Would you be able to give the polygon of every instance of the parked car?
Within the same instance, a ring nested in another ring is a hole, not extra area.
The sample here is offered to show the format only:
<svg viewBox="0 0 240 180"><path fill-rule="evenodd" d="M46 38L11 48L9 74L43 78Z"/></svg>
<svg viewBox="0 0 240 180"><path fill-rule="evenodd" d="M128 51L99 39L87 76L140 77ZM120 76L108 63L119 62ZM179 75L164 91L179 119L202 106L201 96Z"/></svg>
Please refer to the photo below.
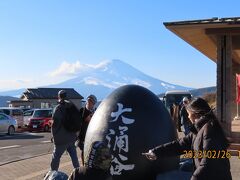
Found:
<svg viewBox="0 0 240 180"><path fill-rule="evenodd" d="M13 135L14 134L16 129L17 129L17 121L10 116L7 115L3 113L0 113L0 133L6 133L10 135Z"/></svg>
<svg viewBox="0 0 240 180"><path fill-rule="evenodd" d="M190 99L192 98L192 94L188 91L178 90L174 90L170 91L167 91L162 99L162 101L170 113L171 115L171 108L173 104L180 105L181 102L184 97L188 97L186 98Z"/></svg>
<svg viewBox="0 0 240 180"><path fill-rule="evenodd" d="M43 131L47 132L50 131L52 124L52 109L34 109L34 111L28 125L29 131Z"/></svg>
<svg viewBox="0 0 240 180"><path fill-rule="evenodd" d="M33 109L31 108L29 108L22 107L20 108L24 111L23 112Z"/></svg>
<svg viewBox="0 0 240 180"><path fill-rule="evenodd" d="M34 109L30 109L32 110L28 110L23 113L23 115L24 127L28 127L29 123L30 123L30 119L32 118L34 111Z"/></svg>
<svg viewBox="0 0 240 180"><path fill-rule="evenodd" d="M24 123L23 122L23 110L21 108L11 107L0 107L0 111L1 113L5 113L7 115L11 116L12 118L17 120L17 124L19 128L23 127Z"/></svg>

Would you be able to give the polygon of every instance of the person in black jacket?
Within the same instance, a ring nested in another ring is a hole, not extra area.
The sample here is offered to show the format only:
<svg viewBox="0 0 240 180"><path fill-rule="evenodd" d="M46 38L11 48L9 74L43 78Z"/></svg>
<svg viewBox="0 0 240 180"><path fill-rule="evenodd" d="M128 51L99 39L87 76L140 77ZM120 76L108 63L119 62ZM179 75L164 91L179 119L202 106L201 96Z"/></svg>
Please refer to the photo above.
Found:
<svg viewBox="0 0 240 180"><path fill-rule="evenodd" d="M189 118L188 119L188 114L186 108L187 104L189 103L189 99L186 97L184 97L182 101L182 104L179 112L179 116L181 124L183 127L183 131L186 136L190 131L191 122Z"/></svg>
<svg viewBox="0 0 240 180"><path fill-rule="evenodd" d="M106 144L100 141L95 141L92 145L90 152L88 155L88 160L85 164L85 165L75 169L73 171L69 177L69 180L112 180L109 169L111 164L112 157L111 156L110 150Z"/></svg>
<svg viewBox="0 0 240 180"><path fill-rule="evenodd" d="M191 180L211 180L215 179L220 180L230 180L233 178L231 176L229 159L231 155L227 150L228 142L220 125L216 117L212 111L208 104L204 99L200 98L196 98L189 103L186 108L189 115L189 119L192 121L193 125L190 130L191 132L186 136L181 139L168 143L158 146L150 150L146 153L142 153L150 160L155 160L162 157L169 156L173 156L183 154L187 158L193 158L194 164L194 171L192 175Z"/></svg>
<svg viewBox="0 0 240 180"><path fill-rule="evenodd" d="M89 123L93 115L95 110L94 108L96 103L97 103L97 99L96 96L92 95L90 95L87 97L87 101L85 107L84 107L80 109L80 113L82 116L83 121L81 126L79 136L78 134L78 139L76 143L76 145L80 148L81 152L81 161L83 165L84 163L84 157L83 159L84 153L84 143L87 130Z"/></svg>
<svg viewBox="0 0 240 180"><path fill-rule="evenodd" d="M53 136L54 149L52 154L52 158L50 166L51 166L51 171L57 171L59 167L60 160L63 153L66 151L68 152L71 158L73 166L75 168L79 167L79 163L76 149L75 144L74 144L77 138L77 136L75 132L71 132L67 131L63 125L64 118L66 115L66 109L69 105L70 107L70 102L66 100L67 98L67 94L65 90L60 90L58 93L58 104L55 108L53 114L52 136Z"/></svg>

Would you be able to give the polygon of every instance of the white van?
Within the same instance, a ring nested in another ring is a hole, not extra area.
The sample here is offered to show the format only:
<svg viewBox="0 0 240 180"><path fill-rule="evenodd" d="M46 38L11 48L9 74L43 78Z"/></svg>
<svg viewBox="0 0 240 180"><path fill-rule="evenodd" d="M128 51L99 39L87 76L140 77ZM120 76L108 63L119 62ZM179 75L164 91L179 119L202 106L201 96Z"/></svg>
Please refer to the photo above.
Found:
<svg viewBox="0 0 240 180"><path fill-rule="evenodd" d="M163 96L163 100L162 100L164 104L169 111L170 113L170 107L174 104L179 105L184 97L188 97L186 98L191 99L192 97L191 93L189 91L177 90L171 90L173 91L168 91L166 92L164 98Z"/></svg>
<svg viewBox="0 0 240 180"><path fill-rule="evenodd" d="M16 119L18 127L22 127L24 126L23 115L23 110L21 108L9 107L0 107L0 112L1 112L12 117L14 119Z"/></svg>

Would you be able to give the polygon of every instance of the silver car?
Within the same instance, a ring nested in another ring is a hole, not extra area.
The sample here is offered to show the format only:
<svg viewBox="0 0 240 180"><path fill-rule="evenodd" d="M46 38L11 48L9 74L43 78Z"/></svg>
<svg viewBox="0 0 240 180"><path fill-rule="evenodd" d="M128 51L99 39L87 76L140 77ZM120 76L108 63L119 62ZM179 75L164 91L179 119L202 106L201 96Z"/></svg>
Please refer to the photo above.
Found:
<svg viewBox="0 0 240 180"><path fill-rule="evenodd" d="M17 121L10 116L7 115L3 113L0 113L0 133L6 133L10 135L13 135L18 126L17 125Z"/></svg>
<svg viewBox="0 0 240 180"><path fill-rule="evenodd" d="M13 107L0 107L0 112L5 114L11 116L12 118L17 120L18 127L23 127L24 123L23 125L23 110L21 108Z"/></svg>

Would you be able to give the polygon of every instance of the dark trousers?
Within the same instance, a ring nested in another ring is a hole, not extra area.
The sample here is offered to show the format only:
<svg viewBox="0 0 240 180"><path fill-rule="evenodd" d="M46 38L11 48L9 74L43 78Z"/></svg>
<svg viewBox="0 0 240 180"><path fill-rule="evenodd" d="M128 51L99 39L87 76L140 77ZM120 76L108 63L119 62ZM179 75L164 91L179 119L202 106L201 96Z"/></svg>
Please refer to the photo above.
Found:
<svg viewBox="0 0 240 180"><path fill-rule="evenodd" d="M70 144L58 145L54 145L54 148L52 156L51 166L51 170L55 170L58 171L59 166L61 157L62 155L65 151L66 149L69 154L71 158L74 169L75 168L79 167L79 162L78 160L76 148L74 143L68 143Z"/></svg>

